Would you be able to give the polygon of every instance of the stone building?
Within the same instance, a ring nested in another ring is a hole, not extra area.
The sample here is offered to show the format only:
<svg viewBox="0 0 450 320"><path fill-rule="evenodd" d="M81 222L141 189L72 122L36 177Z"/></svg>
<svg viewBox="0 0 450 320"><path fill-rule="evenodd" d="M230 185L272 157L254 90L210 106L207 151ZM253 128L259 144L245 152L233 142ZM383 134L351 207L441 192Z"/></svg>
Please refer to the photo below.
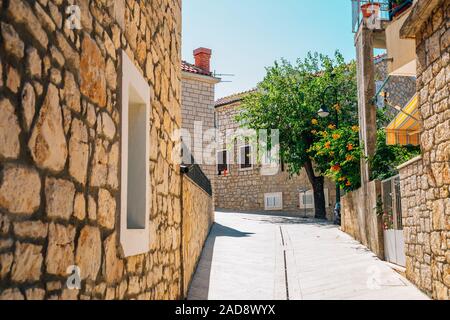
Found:
<svg viewBox="0 0 450 320"><path fill-rule="evenodd" d="M189 137L183 137L184 142L191 155L200 166L202 170L213 183L215 176L215 124L214 115L215 85L219 83L220 79L214 76L211 70L211 50L206 48L199 48L194 51L195 64L191 64L185 61L182 62L182 128L187 131Z"/></svg>
<svg viewBox="0 0 450 320"><path fill-rule="evenodd" d="M195 263L211 222L210 216L211 198L197 190L197 185L180 174L180 168L172 154L177 142L172 139L172 132L181 127L181 0L142 1L132 0L70 0L0 1L0 155L0 299L175 299L184 297L191 267Z"/></svg>
<svg viewBox="0 0 450 320"><path fill-rule="evenodd" d="M387 54L381 54L383 55L376 56L374 60L375 64L375 82L377 93L383 86L382 92L378 97L377 105L380 107L386 106L388 112L390 112L392 117L399 112L394 109L394 107L404 107L416 93L416 78L413 76L407 76L389 75L388 68L388 58Z"/></svg>
<svg viewBox="0 0 450 320"><path fill-rule="evenodd" d="M242 100L248 92L244 92L220 99L215 104L216 124L218 132L217 142L218 164L216 170L215 197L215 206L219 209L242 211L276 211L280 210L287 211L300 215L314 216L314 209L312 187L304 170L298 175L290 176L283 164L279 165L275 172L265 173L265 168L251 155L253 152L250 145L244 141L236 141L231 148L227 143L227 131L239 129L239 124L235 119ZM325 189L326 205L329 219L331 219L336 196L335 185L326 178ZM240 161L243 157L247 160Z"/></svg>
<svg viewBox="0 0 450 320"><path fill-rule="evenodd" d="M419 97L418 104L421 128L421 146L422 156L402 165L400 170L406 257L406 269L407 277L423 290L436 299L448 300L450 296L450 100L449 96L450 80L450 31L449 27L450 13L450 2L438 1L418 1L402 26L399 34L402 39L415 39L415 48L417 71L417 92Z"/></svg>
<svg viewBox="0 0 450 320"><path fill-rule="evenodd" d="M404 136L420 136L421 156L406 162L398 168L399 176L392 180L396 190L389 194L395 194L394 211L400 215L395 215L394 224L400 226L398 230L387 230L398 232L395 237L403 240L387 246L389 234L383 231L382 223L379 216L374 215L372 202L382 191L379 181L368 181L370 167L368 163L363 163L363 187L358 194L343 200L343 229L366 244L383 259L394 246L397 255L405 254L406 277L434 299L449 300L450 284L450 111L449 103L450 62L450 33L449 29L450 3L445 0L405 2L402 10L397 14L390 14L390 19L381 21L379 28L369 28L366 23L355 18L354 21L359 23L355 39L357 52L359 104L361 136L364 142L366 155L371 155L375 152L376 130L376 115L373 106L376 89L374 68L371 63L374 48L387 49L387 74L392 75L408 75L416 78L416 97L396 117L388 128ZM359 206L361 195L370 203L365 209Z"/></svg>

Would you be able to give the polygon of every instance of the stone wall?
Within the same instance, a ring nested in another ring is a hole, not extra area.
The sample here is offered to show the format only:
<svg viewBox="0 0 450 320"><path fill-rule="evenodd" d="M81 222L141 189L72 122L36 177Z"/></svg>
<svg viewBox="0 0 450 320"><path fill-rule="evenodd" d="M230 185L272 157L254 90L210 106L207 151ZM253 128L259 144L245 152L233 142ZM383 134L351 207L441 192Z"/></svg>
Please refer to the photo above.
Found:
<svg viewBox="0 0 450 320"><path fill-rule="evenodd" d="M342 231L350 235L367 247L379 257L379 258L384 259L384 244L382 222L381 217L377 216L376 209L377 198L381 191L381 185L379 181L370 181L367 186L367 192L364 187L346 194L342 199L341 225Z"/></svg>
<svg viewBox="0 0 450 320"><path fill-rule="evenodd" d="M404 107L412 98L416 93L416 80L414 77L400 76L391 76L385 86L383 91L388 94L385 98L388 104L393 107L397 106ZM387 65L387 55L383 55L375 59L375 81L382 83L386 80L388 76ZM398 112L391 108L389 110L393 115ZM381 96L379 99L383 99Z"/></svg>
<svg viewBox="0 0 450 320"><path fill-rule="evenodd" d="M422 158L419 157L405 164L400 168L401 188L401 195L403 218L406 261L406 276L420 288L429 294L432 292L431 251L431 239L430 235L432 227L430 209L427 205L427 201L426 188L421 188L427 186L427 178L424 172Z"/></svg>
<svg viewBox="0 0 450 320"><path fill-rule="evenodd" d="M450 3L446 1L435 1L435 8L424 22L423 14L418 14L416 40L417 66L417 90L419 94L419 105L422 122L421 144L422 154L422 160L413 163L401 170L402 188L402 200L404 208L404 231L407 244L407 277L435 299L449 299L450 290L450 109L449 104L450 62L450 32L449 28L450 10ZM413 13L420 11L427 3L417 3Z"/></svg>
<svg viewBox="0 0 450 320"><path fill-rule="evenodd" d="M214 222L214 218L213 201L211 196L193 182L190 178L183 176L182 204L183 210L182 225L183 229L182 240L183 265L184 279L184 293L187 297L189 286L201 255L203 247L211 227Z"/></svg>
<svg viewBox="0 0 450 320"><path fill-rule="evenodd" d="M204 152L211 143L215 143L215 129L214 110L215 86L218 81L216 78L202 75L198 75L182 72L182 128L189 131L191 138L191 151L196 161L212 183L215 177L215 159L214 150L212 150L211 158L209 163L203 158ZM213 134L209 139L204 135L208 130ZM195 123L200 130L196 136L194 129ZM196 145L194 141L200 142Z"/></svg>
<svg viewBox="0 0 450 320"><path fill-rule="evenodd" d="M12 1L0 0L1 39L0 44L0 299L174 299L182 297L181 248L181 179L178 166L171 161L175 141L170 139L173 130L180 127L181 70L181 7L180 0L139 1L135 0L64 0ZM118 239L119 222L120 177L119 170L121 125L119 97L120 74L119 69L121 48L132 59L151 87L151 171L152 199L150 216L151 222L151 250L147 254L123 259ZM77 264L81 269L81 290L66 289L66 267ZM68 4L80 5L82 30L72 30L66 27Z"/></svg>
<svg viewBox="0 0 450 320"><path fill-rule="evenodd" d="M235 143L233 148L234 152L234 160L227 175L225 176L217 176L215 186L215 204L217 208L238 211L264 211L264 194L282 192L283 194L283 210L297 213L303 215L305 210L300 208L300 194L299 189L305 188L308 190L313 190L304 169L299 175L290 176L286 168L275 175L266 176L261 174L261 165L255 164L251 170L241 170L237 163L239 143ZM226 134L227 130L236 130L239 126L235 120L240 102L238 102L218 107L216 107L216 118L219 135L217 139L218 141L218 150L225 149L226 145ZM324 186L329 190L329 203L327 208L328 218L332 219L332 213L336 198L335 189L335 185L327 178ZM314 210L308 209L307 216L314 216Z"/></svg>

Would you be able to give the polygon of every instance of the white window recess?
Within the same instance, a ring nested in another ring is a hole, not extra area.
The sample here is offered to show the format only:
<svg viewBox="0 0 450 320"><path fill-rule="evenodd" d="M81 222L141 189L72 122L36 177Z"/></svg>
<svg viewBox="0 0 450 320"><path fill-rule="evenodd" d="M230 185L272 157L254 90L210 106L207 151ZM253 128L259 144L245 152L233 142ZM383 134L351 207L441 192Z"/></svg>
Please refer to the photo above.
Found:
<svg viewBox="0 0 450 320"><path fill-rule="evenodd" d="M299 195L300 209L313 209L315 208L314 201L314 197L313 190L310 190L305 193L301 192ZM325 198L325 206L328 208L330 206L329 199L329 189L325 188L324 190Z"/></svg>
<svg viewBox="0 0 450 320"><path fill-rule="evenodd" d="M122 121L121 136L121 200L120 241L126 257L147 253L149 251L150 237L149 217L151 200L149 160L150 150L150 141L149 137L150 127L150 88L147 82L124 51L122 51L122 58L121 109L121 117Z"/></svg>
<svg viewBox="0 0 450 320"><path fill-rule="evenodd" d="M264 196L265 206L265 210L269 211L282 210L283 208L283 195L280 191L280 193L266 193Z"/></svg>

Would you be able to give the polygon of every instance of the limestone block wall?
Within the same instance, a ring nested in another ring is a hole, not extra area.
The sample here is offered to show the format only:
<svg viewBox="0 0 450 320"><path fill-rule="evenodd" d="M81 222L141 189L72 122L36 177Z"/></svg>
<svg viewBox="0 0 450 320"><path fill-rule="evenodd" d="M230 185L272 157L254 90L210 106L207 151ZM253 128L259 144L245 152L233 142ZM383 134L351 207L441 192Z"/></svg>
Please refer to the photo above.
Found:
<svg viewBox="0 0 450 320"><path fill-rule="evenodd" d="M175 141L170 139L173 130L181 126L181 73L180 69L181 23L180 0L139 1L135 0L66 0L8 1L0 0L0 278L0 299L173 299L181 297L181 188L179 167L171 161ZM150 223L151 250L146 254L124 259L118 239L120 196L120 133L121 123L119 98L121 49L127 53L151 86L151 138L150 171L152 185ZM81 268L81 290L70 290L66 287L67 269L72 264ZM77 4L81 11L81 30L66 28L66 22L71 16L65 12L69 4Z"/></svg>
<svg viewBox="0 0 450 320"><path fill-rule="evenodd" d="M406 276L420 288L429 294L432 294L432 282L431 261L432 257L431 244L431 232L432 228L431 213L432 208L427 205L427 197L426 192L427 178L424 172L422 158L419 157L404 165L400 170L402 206L404 231L406 262Z"/></svg>
<svg viewBox="0 0 450 320"><path fill-rule="evenodd" d="M250 170L240 170L238 163L238 143L235 143L232 148L234 155L234 159L227 176L217 176L215 184L215 204L217 208L230 210L243 211L264 211L264 194L283 192L283 210L297 213L300 215L304 215L304 209L300 209L300 196L299 189L304 188L308 190L313 190L304 170L298 175L290 176L287 170L281 171L275 175L267 176L261 175L261 167L257 164ZM239 128L239 124L235 120L240 102L216 108L216 118L219 135L217 139L218 141L218 150L225 149L227 146L226 140L227 130L235 130ZM325 179L325 186L329 191L329 205L327 208L328 218L332 219L332 212L336 199L335 186L329 179ZM314 210L308 208L307 215L314 216Z"/></svg>
<svg viewBox="0 0 450 320"><path fill-rule="evenodd" d="M183 176L183 188L182 194L183 212L182 225L183 229L182 242L183 264L184 280L184 293L187 297L189 286L201 255L203 247L211 227L214 222L214 213L212 197L190 179L186 176Z"/></svg>
<svg viewBox="0 0 450 320"><path fill-rule="evenodd" d="M204 151L213 143L215 143L215 133L209 139L204 134L209 130L215 130L214 110L215 86L217 82L216 78L191 74L182 72L182 128L189 131L191 138L191 149L192 154L202 170L205 173L212 183L215 177L215 152L213 148L211 151L212 163L203 159ZM198 123L197 125L201 130L196 134L194 130L195 121L201 123L201 128ZM196 145L194 141L198 142Z"/></svg>
<svg viewBox="0 0 450 320"><path fill-rule="evenodd" d="M414 77L400 76L391 76L389 80L385 85L384 90L387 94L386 100L392 107L399 106L404 107L411 99L416 93L416 80ZM384 55L375 60L375 81L383 82L387 79L388 75L387 66L387 55ZM389 110L390 112L395 113L395 110Z"/></svg>
<svg viewBox="0 0 450 320"><path fill-rule="evenodd" d="M439 299L449 299L450 290L450 105L449 89L450 79L450 32L449 28L450 10L450 2L441 0L426 21L421 22L422 26L416 35L417 71L417 88L419 95L419 105L422 122L421 142L422 160L411 164L401 170L402 188L402 195L408 200L402 202L405 207L404 216L405 237L407 241L407 275L415 283L434 298Z"/></svg>
<svg viewBox="0 0 450 320"><path fill-rule="evenodd" d="M381 193L381 185L379 181L372 181L367 184L367 189L362 188L346 194L342 199L341 225L342 231L350 235L367 247L379 257L384 260L384 246L383 231L381 217L377 216L376 209L377 196Z"/></svg>

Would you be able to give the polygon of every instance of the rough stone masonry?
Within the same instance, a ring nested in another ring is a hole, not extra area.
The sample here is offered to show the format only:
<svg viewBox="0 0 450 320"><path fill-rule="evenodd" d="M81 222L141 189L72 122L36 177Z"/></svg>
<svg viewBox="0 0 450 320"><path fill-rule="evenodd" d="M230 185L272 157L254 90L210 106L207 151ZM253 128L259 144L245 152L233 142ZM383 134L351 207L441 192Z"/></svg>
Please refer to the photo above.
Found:
<svg viewBox="0 0 450 320"><path fill-rule="evenodd" d="M181 189L179 167L171 160L174 143L170 138L173 130L180 126L181 0L175 0L90 0L0 0L0 299L173 299L182 297L181 252ZM151 250L146 254L124 259L118 242L120 185L119 177L120 145L119 51L123 49L134 62L151 87L151 175L152 194L151 213ZM81 290L70 290L66 287L67 269L71 264L81 267ZM65 26L72 13L66 10L69 5L78 5L81 13L81 29L71 29Z"/></svg>
<svg viewBox="0 0 450 320"><path fill-rule="evenodd" d="M401 181L402 205L406 255L406 273L409 279L435 299L449 300L450 294L450 110L449 105L450 63L450 31L449 27L450 11L450 3L446 1L433 1L434 9L429 15L418 14L416 19L414 13L424 10L431 3L421 2L417 3L409 25L417 28L417 33L410 35L416 38L417 68L417 90L419 97L419 104L422 127L421 138L422 157L414 160L402 167L400 171Z"/></svg>

